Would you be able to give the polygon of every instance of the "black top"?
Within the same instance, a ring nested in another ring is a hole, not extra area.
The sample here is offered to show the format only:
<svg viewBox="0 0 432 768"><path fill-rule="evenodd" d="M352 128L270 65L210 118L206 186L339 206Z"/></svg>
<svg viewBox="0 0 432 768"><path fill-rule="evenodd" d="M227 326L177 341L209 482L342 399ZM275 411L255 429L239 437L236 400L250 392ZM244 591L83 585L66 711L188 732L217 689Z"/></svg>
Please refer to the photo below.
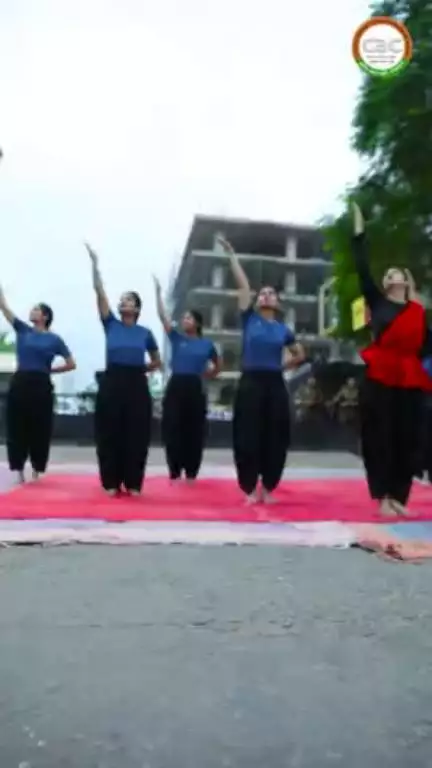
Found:
<svg viewBox="0 0 432 768"><path fill-rule="evenodd" d="M365 233L353 237L353 253L361 291L363 296L370 311L370 325L373 336L376 340L405 309L406 305L395 302L387 298L380 288L376 285L370 270L367 251ZM424 357L432 354L432 332L425 324L425 340L420 356Z"/></svg>

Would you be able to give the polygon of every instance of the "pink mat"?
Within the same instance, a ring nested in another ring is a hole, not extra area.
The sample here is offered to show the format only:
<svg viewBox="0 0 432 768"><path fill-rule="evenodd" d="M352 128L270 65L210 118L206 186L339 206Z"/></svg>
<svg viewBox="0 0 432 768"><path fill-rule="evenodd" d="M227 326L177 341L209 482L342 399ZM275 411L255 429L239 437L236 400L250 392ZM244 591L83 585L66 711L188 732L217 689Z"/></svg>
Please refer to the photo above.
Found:
<svg viewBox="0 0 432 768"><path fill-rule="evenodd" d="M375 507L369 499L365 482L357 479L331 479L295 480L283 483L277 491L275 504L270 506L258 505L251 507L244 506L242 496L235 482L229 479L199 479L193 487L182 484L171 486L166 478L147 477L143 496L139 498L123 497L109 500L101 490L96 477L85 475L53 475L0 495L0 519L18 520L69 519L89 519L116 522L135 520L237 522L242 523L336 521L351 523L384 522L376 514ZM432 520L432 487L417 486L413 494L412 507L416 512L415 519Z"/></svg>

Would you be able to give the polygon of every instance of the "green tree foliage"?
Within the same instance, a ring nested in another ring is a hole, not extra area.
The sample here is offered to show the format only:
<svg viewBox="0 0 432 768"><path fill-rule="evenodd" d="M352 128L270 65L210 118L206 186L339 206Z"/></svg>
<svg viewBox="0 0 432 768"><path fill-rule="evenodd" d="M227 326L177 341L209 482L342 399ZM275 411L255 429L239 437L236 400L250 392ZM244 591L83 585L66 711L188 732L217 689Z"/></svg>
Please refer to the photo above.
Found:
<svg viewBox="0 0 432 768"><path fill-rule="evenodd" d="M368 238L371 266L378 281L388 266L404 266L410 268L420 288L428 288L432 281L432 3L428 0L387 0L373 5L372 16L389 16L401 20L407 25L414 42L414 56L408 67L396 77L387 79L365 76L361 87L353 121L353 148L365 162L366 170L353 189L347 190L346 203L351 196L361 205L368 223ZM324 227L326 245L333 255L339 315L338 335L344 338L353 336L351 324L351 302L360 295L350 248L351 227L349 216L345 213Z"/></svg>
<svg viewBox="0 0 432 768"><path fill-rule="evenodd" d="M7 334L3 332L0 332L0 353L11 353L15 352L15 344L12 342L8 341L7 336Z"/></svg>

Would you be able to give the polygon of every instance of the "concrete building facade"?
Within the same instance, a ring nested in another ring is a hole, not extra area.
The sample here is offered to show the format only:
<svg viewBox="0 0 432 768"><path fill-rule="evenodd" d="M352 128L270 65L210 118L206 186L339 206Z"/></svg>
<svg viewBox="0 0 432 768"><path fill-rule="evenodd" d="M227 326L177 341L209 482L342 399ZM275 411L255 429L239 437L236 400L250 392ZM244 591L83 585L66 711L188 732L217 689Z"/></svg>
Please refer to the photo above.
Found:
<svg viewBox="0 0 432 768"><path fill-rule="evenodd" d="M224 369L219 379L211 384L209 395L212 402L229 405L232 401L236 381L239 376L241 355L241 335L236 289L230 268L229 259L216 241L219 233L229 240L236 251L249 278L253 292L266 285L274 286L279 292L281 304L286 322L293 329L311 357L328 356L330 341L318 335L319 318L318 295L323 282L328 278L330 270L329 257L323 252L320 233L317 228L264 222L197 216L194 221L180 265L170 287L168 300L174 320L178 321L185 309L197 309L202 313L204 320L204 334L213 339L223 359Z"/></svg>

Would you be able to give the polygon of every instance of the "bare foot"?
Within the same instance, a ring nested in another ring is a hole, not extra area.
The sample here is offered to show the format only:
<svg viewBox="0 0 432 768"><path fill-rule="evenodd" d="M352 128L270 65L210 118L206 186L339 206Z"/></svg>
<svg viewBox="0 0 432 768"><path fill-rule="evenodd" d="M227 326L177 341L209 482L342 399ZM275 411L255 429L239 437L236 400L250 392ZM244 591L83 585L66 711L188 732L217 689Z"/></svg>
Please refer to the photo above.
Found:
<svg viewBox="0 0 432 768"><path fill-rule="evenodd" d="M245 501L245 506L249 506L257 504L259 500L255 491L252 493L246 496Z"/></svg>
<svg viewBox="0 0 432 768"><path fill-rule="evenodd" d="M264 504L268 504L271 505L276 503L276 500L268 490L262 489L261 499Z"/></svg>
<svg viewBox="0 0 432 768"><path fill-rule="evenodd" d="M389 499L383 499L380 504L379 511L380 515L384 517L396 517L397 513L395 509L392 505Z"/></svg>
<svg viewBox="0 0 432 768"><path fill-rule="evenodd" d="M391 506L395 511L398 515L405 517L410 517L412 514L408 508L406 506L394 499L390 499L389 502Z"/></svg>

